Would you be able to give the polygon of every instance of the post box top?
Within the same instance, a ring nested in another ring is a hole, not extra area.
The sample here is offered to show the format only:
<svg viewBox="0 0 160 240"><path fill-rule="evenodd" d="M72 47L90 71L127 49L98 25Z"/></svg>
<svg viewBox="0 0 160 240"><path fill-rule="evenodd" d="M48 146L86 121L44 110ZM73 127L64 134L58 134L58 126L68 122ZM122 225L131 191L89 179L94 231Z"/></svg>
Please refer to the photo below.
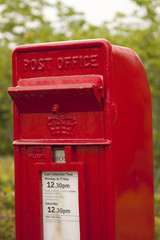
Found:
<svg viewBox="0 0 160 240"><path fill-rule="evenodd" d="M104 91L105 83L104 79L107 79L107 73L110 77L111 65L110 55L111 49L111 45L107 40L101 39L97 39L95 40L91 40L71 41L55 43L36 44L19 46L14 50L12 59L13 63L13 88L9 88L9 92L12 98L18 107L20 112L48 112L51 108L50 104L54 101L61 105L61 109L64 112L69 111L99 111L102 107L102 100L104 97ZM72 104L73 99L76 104ZM28 100L33 103L29 104Z"/></svg>
<svg viewBox="0 0 160 240"><path fill-rule="evenodd" d="M59 49L63 50L67 48L68 49L76 49L84 47L103 47L107 48L111 46L110 42L105 39L89 39L87 40L80 40L66 41L47 43L31 44L25 45L21 45L16 47L13 52L13 56L18 53L23 52L25 53L35 51L43 51L47 50L54 49L54 50Z"/></svg>
<svg viewBox="0 0 160 240"><path fill-rule="evenodd" d="M13 76L13 86L22 85L22 81L25 81L30 86L30 80L35 83L37 79L41 79L44 83L44 78L50 80L48 79L52 77L75 76L79 75L84 76L94 75L101 76L106 79L106 69L108 69L107 71L109 74L109 67L111 70L111 44L107 40L103 39L97 39L93 40L70 41L40 44L35 44L20 46L16 47L14 51L12 56Z"/></svg>

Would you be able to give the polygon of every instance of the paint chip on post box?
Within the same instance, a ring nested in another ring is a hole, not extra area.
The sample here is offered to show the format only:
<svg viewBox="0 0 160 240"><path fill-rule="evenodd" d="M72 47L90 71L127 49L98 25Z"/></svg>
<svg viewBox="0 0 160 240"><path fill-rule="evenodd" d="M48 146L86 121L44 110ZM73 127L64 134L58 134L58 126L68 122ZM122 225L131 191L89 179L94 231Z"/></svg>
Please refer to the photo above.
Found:
<svg viewBox="0 0 160 240"><path fill-rule="evenodd" d="M130 49L112 45L107 40L101 39L19 46L14 50L12 58L13 66L13 86L8 89L10 95L14 103L14 136L15 184L16 240L120 240L154 240L154 220L152 128L151 96L148 82L143 65L137 55Z"/></svg>

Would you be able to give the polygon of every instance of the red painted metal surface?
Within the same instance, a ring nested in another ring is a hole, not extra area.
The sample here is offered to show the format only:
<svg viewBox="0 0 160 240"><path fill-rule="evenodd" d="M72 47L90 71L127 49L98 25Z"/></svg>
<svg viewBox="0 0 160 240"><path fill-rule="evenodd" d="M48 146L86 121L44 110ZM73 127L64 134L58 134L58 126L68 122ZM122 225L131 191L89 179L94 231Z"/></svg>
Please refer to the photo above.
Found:
<svg viewBox="0 0 160 240"><path fill-rule="evenodd" d="M153 180L151 97L147 78L142 64L138 57L132 50L112 45L107 40L87 40L85 41L77 41L23 46L17 47L13 53L13 87L9 87L9 93L14 102L14 137L15 159L15 190L16 212L16 240L43 240L42 210L42 192L41 171L78 171L78 179L80 226L80 240L154 240ZM66 158L66 163L54 163L52 152L55 146L64 146Z"/></svg>

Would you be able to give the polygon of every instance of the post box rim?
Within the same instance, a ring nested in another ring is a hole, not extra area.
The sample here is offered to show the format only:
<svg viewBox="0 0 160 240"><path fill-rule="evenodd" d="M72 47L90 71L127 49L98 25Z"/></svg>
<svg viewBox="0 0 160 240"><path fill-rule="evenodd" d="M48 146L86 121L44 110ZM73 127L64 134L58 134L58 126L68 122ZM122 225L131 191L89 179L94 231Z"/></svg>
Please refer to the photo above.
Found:
<svg viewBox="0 0 160 240"><path fill-rule="evenodd" d="M20 45L16 47L15 48L12 53L12 57L19 53L31 52L40 51L55 50L57 49L62 50L67 48L68 49L75 49L83 47L106 47L111 46L110 42L107 40L102 38L98 38L96 39L78 40L65 41L57 42L42 43L36 44L37 43L33 44Z"/></svg>

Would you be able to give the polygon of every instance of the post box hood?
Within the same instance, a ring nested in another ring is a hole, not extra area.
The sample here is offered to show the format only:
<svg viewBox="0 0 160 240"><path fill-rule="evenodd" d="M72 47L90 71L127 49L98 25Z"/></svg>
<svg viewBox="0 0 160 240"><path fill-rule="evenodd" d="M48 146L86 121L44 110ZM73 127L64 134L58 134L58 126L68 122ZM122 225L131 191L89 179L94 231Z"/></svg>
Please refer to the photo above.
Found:
<svg viewBox="0 0 160 240"><path fill-rule="evenodd" d="M25 113L32 113L50 112L54 104L59 104L61 112L73 112L99 111L102 109L103 89L103 81L102 76L98 75L82 76L75 75L77 76L65 76L45 78L40 78L34 79L21 80L16 87L9 87L8 91L15 104L18 108L20 112Z"/></svg>

